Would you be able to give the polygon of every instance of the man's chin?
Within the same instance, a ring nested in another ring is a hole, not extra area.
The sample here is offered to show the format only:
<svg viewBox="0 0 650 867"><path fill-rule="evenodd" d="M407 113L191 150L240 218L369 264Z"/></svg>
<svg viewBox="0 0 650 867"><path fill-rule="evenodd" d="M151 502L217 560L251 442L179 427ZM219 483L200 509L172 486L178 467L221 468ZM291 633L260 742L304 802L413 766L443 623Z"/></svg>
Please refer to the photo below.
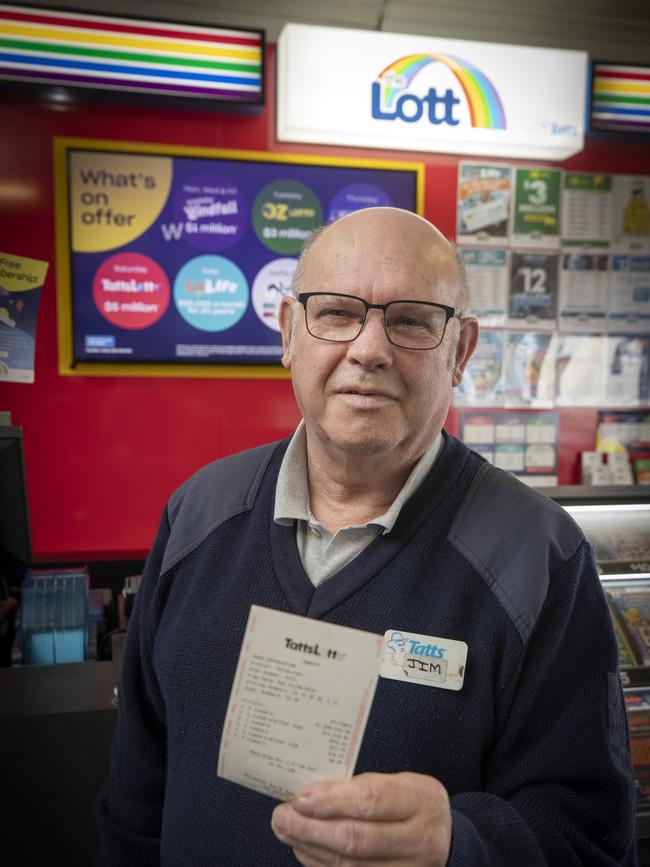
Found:
<svg viewBox="0 0 650 867"><path fill-rule="evenodd" d="M331 432L329 436L330 441L335 448L351 456L360 456L366 458L371 455L375 456L379 454L391 452L399 443L399 437L390 434L388 430L380 425L374 425L361 427L349 426Z"/></svg>

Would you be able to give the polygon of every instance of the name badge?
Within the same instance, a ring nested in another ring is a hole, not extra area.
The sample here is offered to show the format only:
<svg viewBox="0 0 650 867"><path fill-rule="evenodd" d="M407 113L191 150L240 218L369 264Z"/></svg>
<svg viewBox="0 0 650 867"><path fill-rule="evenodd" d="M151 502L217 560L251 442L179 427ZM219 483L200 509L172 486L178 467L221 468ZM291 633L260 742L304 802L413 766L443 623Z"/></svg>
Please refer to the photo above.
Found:
<svg viewBox="0 0 650 867"><path fill-rule="evenodd" d="M384 634L383 659L380 670L381 677L428 686L458 691L463 686L468 647L465 642L411 633L390 629Z"/></svg>

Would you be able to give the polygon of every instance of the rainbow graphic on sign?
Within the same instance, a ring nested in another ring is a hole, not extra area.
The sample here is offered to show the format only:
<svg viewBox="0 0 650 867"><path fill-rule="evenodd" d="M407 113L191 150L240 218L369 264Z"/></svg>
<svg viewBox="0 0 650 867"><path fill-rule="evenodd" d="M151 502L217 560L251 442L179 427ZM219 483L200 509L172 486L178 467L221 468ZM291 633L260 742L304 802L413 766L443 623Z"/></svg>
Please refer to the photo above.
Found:
<svg viewBox="0 0 650 867"><path fill-rule="evenodd" d="M417 74L426 66L435 62L440 62L452 72L458 81L464 93L470 114L471 126L479 128L506 129L505 112L500 98L492 82L477 68L463 59L450 55L436 54L412 54L401 58L388 66L379 74L378 79L382 86L384 109L392 109L397 98L411 83Z"/></svg>

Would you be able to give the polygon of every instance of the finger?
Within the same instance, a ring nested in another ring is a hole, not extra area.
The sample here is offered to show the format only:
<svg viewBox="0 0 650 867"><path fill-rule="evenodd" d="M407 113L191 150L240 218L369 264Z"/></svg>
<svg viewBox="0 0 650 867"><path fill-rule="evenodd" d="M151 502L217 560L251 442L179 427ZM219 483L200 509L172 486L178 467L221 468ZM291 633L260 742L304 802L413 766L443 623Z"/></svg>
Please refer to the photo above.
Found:
<svg viewBox="0 0 650 867"><path fill-rule="evenodd" d="M376 864L382 867L388 867L398 863L393 861L358 860L348 856L342 856L337 853L307 844L301 843L292 846L293 853L297 860L305 867L353 867L353 865L357 865L365 867L370 867ZM404 861L400 861L399 867L404 867Z"/></svg>
<svg viewBox="0 0 650 867"><path fill-rule="evenodd" d="M444 810L448 802L445 789L434 777L404 772L396 774L367 773L358 775L347 781L333 781L311 784L298 792L291 806L303 815L323 818L348 817L371 821L401 821L409 819L426 805L428 811L437 812L436 808Z"/></svg>
<svg viewBox="0 0 650 867"><path fill-rule="evenodd" d="M292 848L294 855L299 862L304 867L343 867L353 867L354 864L358 867L405 867L405 862L401 857L397 859L386 859L382 858L369 861L366 860L362 861L350 858L341 861L340 856L326 852L323 850L305 846ZM415 864L412 860L409 864Z"/></svg>
<svg viewBox="0 0 650 867"><path fill-rule="evenodd" d="M293 853L298 862L304 866L302 867L328 867L329 863L327 860L323 860L322 855L318 855L316 852L305 849L297 848L293 848Z"/></svg>
<svg viewBox="0 0 650 867"><path fill-rule="evenodd" d="M414 824L405 822L374 822L352 819L333 819L325 820L302 816L289 805L282 805L273 813L272 828L280 840L290 846L302 850L326 864L339 863L340 859L355 861L382 860L397 856L408 857L416 854L423 845L428 846L428 842L422 838L422 832L426 837L433 836L433 829L425 827L420 829L421 833L414 833Z"/></svg>

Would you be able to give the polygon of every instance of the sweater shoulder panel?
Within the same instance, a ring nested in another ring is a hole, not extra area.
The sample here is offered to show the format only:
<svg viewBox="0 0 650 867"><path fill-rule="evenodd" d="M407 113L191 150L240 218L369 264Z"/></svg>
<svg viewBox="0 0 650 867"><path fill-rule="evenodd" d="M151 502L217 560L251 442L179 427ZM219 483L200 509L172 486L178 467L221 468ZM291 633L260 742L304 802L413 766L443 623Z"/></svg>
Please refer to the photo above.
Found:
<svg viewBox="0 0 650 867"><path fill-rule="evenodd" d="M168 501L168 513L171 530L170 536L162 562L161 574L165 573L199 545L213 530L230 518L251 510L266 468L280 443L274 442L222 458L207 465L193 475L174 492Z"/></svg>
<svg viewBox="0 0 650 867"><path fill-rule="evenodd" d="M527 486L507 472L485 463L479 469L454 520L448 537L451 544L472 563L515 625L524 644L528 639L547 596L550 576L573 556L584 540L583 532L562 507L543 494Z"/></svg>

